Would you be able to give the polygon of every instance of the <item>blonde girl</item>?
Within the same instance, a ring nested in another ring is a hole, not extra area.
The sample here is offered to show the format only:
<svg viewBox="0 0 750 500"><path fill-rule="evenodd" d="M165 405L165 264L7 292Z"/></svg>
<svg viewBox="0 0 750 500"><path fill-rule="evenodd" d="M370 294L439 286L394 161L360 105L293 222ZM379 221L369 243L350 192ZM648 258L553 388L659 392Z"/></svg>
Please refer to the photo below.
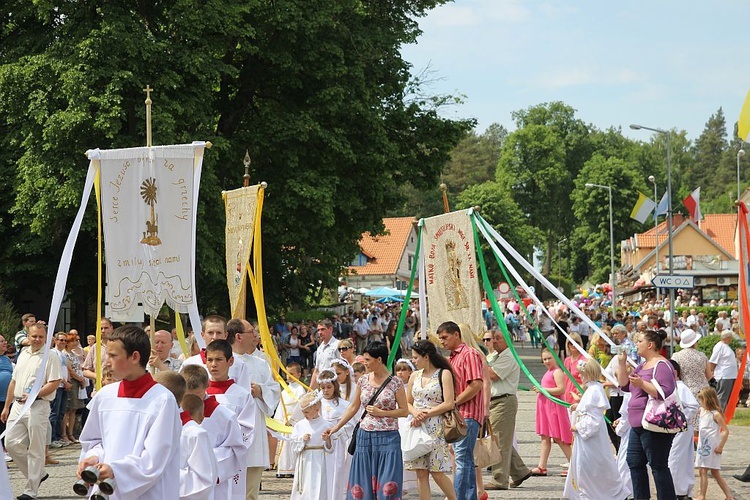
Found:
<svg viewBox="0 0 750 500"><path fill-rule="evenodd" d="M708 486L708 474L709 470L727 499L733 499L732 494L726 482L721 476L720 472L722 451L729 435L729 431L723 415L716 391L711 387L705 387L699 391L697 398L700 405L698 439L698 447L696 453L695 466L699 469L700 481L700 494L695 499L705 500Z"/></svg>
<svg viewBox="0 0 750 500"><path fill-rule="evenodd" d="M397 377L402 380L407 387L408 387L410 377L415 370L415 366L412 361L401 357L396 363L394 368ZM417 476L416 471L408 470L404 465L403 480L403 493L405 494L411 491L418 491ZM401 417L399 420L399 428L404 429L412 424L406 417Z"/></svg>
<svg viewBox="0 0 750 500"><path fill-rule="evenodd" d="M609 498L615 500L622 500L628 497L627 491L621 481L609 438L604 413L609 407L607 396L599 379L601 374L601 366L592 358L580 360L577 370L581 377L585 390L578 403L570 406L574 442L570 464L563 495L564 499L590 499Z"/></svg>
<svg viewBox="0 0 750 500"><path fill-rule="evenodd" d="M327 463L327 469L328 491L331 492L329 498L340 498L345 496L347 483L351 461L351 457L347 451L354 423L345 425L338 433L331 435L332 445L332 453ZM321 371L317 379L318 386L322 394L321 409L321 415L326 422L328 427L338 424L350 403L341 397L337 374L332 368Z"/></svg>

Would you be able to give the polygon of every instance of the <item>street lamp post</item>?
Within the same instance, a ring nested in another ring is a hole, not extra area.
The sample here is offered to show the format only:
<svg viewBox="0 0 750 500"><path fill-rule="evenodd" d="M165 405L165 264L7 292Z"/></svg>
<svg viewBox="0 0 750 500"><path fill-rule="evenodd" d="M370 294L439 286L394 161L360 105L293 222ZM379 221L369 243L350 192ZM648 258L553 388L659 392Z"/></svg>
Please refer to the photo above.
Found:
<svg viewBox="0 0 750 500"><path fill-rule="evenodd" d="M610 279L612 291L612 320L615 321L616 311L616 277L614 259L614 243L613 220L612 191L611 186L590 183L586 183L584 187L591 188L599 188L608 190L609 198L610 245L611 275Z"/></svg>
<svg viewBox="0 0 750 500"><path fill-rule="evenodd" d="M745 155L745 151L743 149L739 149L737 153L737 199L739 202L741 194L740 187L740 158L744 156Z"/></svg>
<svg viewBox="0 0 750 500"><path fill-rule="evenodd" d="M658 216L656 212L658 208L657 186L655 178L652 174L648 179L654 186L654 200L657 204L654 214L655 236L655 274L658 275L659 267L659 253L658 246L659 242L658 237ZM660 293L658 285L656 288L656 300L659 301L660 299Z"/></svg>
<svg viewBox="0 0 750 500"><path fill-rule="evenodd" d="M558 247L558 289L561 285L561 251L560 246L563 242L567 241L567 238L563 238L562 240L558 241L557 245Z"/></svg>
<svg viewBox="0 0 750 500"><path fill-rule="evenodd" d="M671 132L663 129L653 128L635 124L631 124L630 128L634 130L639 130L643 129L662 134L666 136L667 159L667 197L668 205L667 209L668 229L668 246L669 256L668 269L670 276L673 271L673 219L672 200L671 177ZM675 319L674 302L674 288L669 288L669 314L670 322L669 326L670 336L670 354L674 353L674 323Z"/></svg>

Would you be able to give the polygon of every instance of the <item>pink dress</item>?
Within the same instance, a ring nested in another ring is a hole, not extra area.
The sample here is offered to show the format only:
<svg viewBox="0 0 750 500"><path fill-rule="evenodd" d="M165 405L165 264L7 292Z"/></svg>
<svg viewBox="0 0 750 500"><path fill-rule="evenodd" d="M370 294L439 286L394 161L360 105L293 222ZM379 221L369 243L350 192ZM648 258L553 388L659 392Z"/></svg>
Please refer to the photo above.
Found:
<svg viewBox="0 0 750 500"><path fill-rule="evenodd" d="M586 360L581 356L574 358L571 355L564 359L564 366L570 373L575 380L583 387L582 380L577 367L579 360ZM570 379L566 378L566 387L565 394L559 398L571 403L575 403L575 401L570 394L572 392L580 393L575 385Z"/></svg>
<svg viewBox="0 0 750 500"><path fill-rule="evenodd" d="M557 404L549 400L542 394L537 394L536 421L536 434L542 436L547 436L568 444L572 444L572 434L570 421L566 407ZM546 372L542 379L541 386L547 389L556 387L556 383L553 376L556 368Z"/></svg>

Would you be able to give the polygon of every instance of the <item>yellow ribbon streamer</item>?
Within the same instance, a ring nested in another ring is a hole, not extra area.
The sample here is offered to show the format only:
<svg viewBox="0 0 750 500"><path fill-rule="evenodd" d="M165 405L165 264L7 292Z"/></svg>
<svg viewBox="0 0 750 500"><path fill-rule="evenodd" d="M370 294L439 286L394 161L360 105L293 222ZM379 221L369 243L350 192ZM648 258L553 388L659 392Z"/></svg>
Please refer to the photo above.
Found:
<svg viewBox="0 0 750 500"><path fill-rule="evenodd" d="M102 219L100 186L101 168L100 160L93 160L96 171L94 181L95 195L97 206L98 238L98 264L97 311L95 354L95 370L96 376L95 383L95 387L97 391L101 389L102 381L101 353L102 346L101 341L101 336L102 304L103 300L102 293L103 287L102 258Z"/></svg>

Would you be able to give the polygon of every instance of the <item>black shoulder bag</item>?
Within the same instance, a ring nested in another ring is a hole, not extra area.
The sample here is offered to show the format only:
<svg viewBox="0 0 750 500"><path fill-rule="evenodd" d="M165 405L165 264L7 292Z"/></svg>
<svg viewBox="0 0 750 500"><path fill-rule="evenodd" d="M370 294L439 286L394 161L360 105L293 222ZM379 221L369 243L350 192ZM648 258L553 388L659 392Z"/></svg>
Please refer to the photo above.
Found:
<svg viewBox="0 0 750 500"><path fill-rule="evenodd" d="M354 455L356 448L356 439L359 428L362 421L367 415L367 412L365 411L362 416L360 420L356 425L354 429L352 437L347 450L350 455ZM389 375L387 379L383 382L376 392L365 406L366 407L372 405L376 400L385 387L389 384L393 377L393 375Z"/></svg>

